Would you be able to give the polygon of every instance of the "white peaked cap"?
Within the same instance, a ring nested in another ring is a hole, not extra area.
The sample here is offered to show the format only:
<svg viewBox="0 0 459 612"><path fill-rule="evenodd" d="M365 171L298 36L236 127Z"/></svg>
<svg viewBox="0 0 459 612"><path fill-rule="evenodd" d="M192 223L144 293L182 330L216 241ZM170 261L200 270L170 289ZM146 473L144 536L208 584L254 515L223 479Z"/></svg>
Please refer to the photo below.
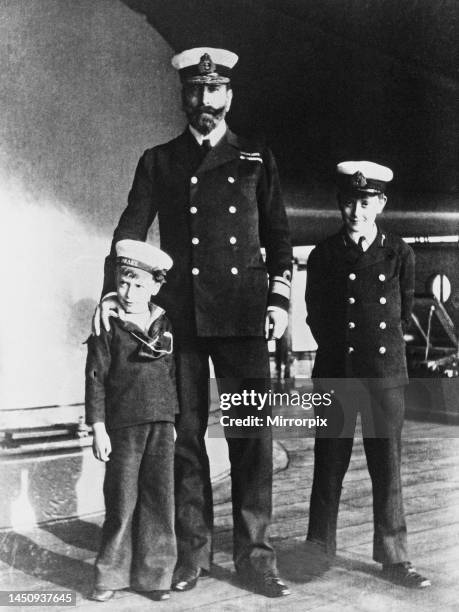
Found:
<svg viewBox="0 0 459 612"><path fill-rule="evenodd" d="M337 167L337 173L345 175L353 175L359 172L366 178L386 182L390 182L393 178L393 171L389 168L370 161L346 161L338 164Z"/></svg>
<svg viewBox="0 0 459 612"><path fill-rule="evenodd" d="M373 162L367 161L346 161L338 164L336 168L337 174L337 183L340 191L352 194L381 194L385 192L387 183L391 181L393 177L393 173L391 169Z"/></svg>
<svg viewBox="0 0 459 612"><path fill-rule="evenodd" d="M214 63L232 69L239 59L238 55L228 50L209 47L199 47L183 51L172 58L172 65L175 69L180 70L191 66L198 65L202 57L206 54L210 56Z"/></svg>
<svg viewBox="0 0 459 612"><path fill-rule="evenodd" d="M173 264L173 260L167 253L156 247L145 242L128 239L119 240L115 245L115 249L118 263L142 269L149 272L156 270L169 270Z"/></svg>
<svg viewBox="0 0 459 612"><path fill-rule="evenodd" d="M233 52L223 49L218 49L210 47L199 47L183 51L172 58L172 66L178 70L182 82L193 84L226 84L230 82L231 76L231 70L238 60L238 56Z"/></svg>

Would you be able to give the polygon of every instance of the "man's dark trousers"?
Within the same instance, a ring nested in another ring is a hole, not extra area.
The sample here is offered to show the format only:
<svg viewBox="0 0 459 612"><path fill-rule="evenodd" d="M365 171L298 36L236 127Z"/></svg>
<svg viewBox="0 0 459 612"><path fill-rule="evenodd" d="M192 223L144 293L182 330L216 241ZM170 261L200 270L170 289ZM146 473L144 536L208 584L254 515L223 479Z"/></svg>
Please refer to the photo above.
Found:
<svg viewBox="0 0 459 612"><path fill-rule="evenodd" d="M369 413L362 413L363 443L372 484L374 525L373 559L380 563L389 564L407 561L407 536L402 497L402 486L400 473L401 461L401 434L404 416L404 387L398 387L381 390L373 396ZM349 465L353 444L353 437L330 437L339 432L331 431L316 434L314 476L311 497L308 539L322 545L328 554L334 555L336 551L336 535L338 511L343 480ZM338 425L354 417L354 428L356 413L352 414L339 415L337 421ZM366 428L371 429L371 433L367 436ZM346 429L353 424L346 422Z"/></svg>
<svg viewBox="0 0 459 612"><path fill-rule="evenodd" d="M212 359L216 378L259 379L269 382L269 357L266 341L261 337L201 338L180 341L176 351L177 381L181 411L176 424L177 434L175 456L175 480L176 530L178 550L178 565L209 570L212 558L213 505L209 465L204 439L208 420L209 355ZM271 517L272 473L272 439L269 431L264 428L259 437L247 438L227 438L231 468L233 515L233 556L236 568L241 570L247 562L255 569L262 571L275 568L275 553L267 541L267 530Z"/></svg>

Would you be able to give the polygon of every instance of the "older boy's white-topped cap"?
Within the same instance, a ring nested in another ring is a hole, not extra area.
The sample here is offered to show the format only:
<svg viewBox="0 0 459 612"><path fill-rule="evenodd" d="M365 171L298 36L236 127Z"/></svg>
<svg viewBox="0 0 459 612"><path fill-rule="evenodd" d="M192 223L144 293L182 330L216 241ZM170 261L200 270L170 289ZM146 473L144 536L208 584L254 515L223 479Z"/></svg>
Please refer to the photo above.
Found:
<svg viewBox="0 0 459 612"><path fill-rule="evenodd" d="M376 163L368 161L346 161L338 164L336 168L339 189L343 191L371 194L384 193L387 183L393 179L393 173L391 169Z"/></svg>
<svg viewBox="0 0 459 612"><path fill-rule="evenodd" d="M119 241L115 244L115 248L118 264L134 267L150 272L157 270L168 270L173 266L173 261L170 256L160 249L145 242L128 239L124 239Z"/></svg>
<svg viewBox="0 0 459 612"><path fill-rule="evenodd" d="M200 84L215 83L229 83L231 75L231 70L238 61L238 55L228 50L209 47L199 47L183 51L172 58L172 66L179 71L180 78L183 82Z"/></svg>

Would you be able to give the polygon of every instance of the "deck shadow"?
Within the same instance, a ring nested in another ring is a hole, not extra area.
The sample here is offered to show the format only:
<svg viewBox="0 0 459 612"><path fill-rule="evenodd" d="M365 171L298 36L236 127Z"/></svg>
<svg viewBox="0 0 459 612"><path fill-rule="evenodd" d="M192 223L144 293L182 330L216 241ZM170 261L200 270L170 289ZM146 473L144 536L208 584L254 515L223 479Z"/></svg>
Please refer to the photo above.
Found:
<svg viewBox="0 0 459 612"><path fill-rule="evenodd" d="M329 570L332 564L336 562L336 558L331 557L323 552L318 545L309 542L299 541L287 542L285 546L280 544L276 547L279 573L285 580L297 583L307 583L324 574Z"/></svg>
<svg viewBox="0 0 459 612"><path fill-rule="evenodd" d="M375 563L347 558L342 555L327 555L319 545L308 541L296 541L287 543L284 547L281 544L277 546L277 554L279 571L282 577L289 581L304 584L321 577L329 570L335 567L362 573L375 577L380 577L380 567Z"/></svg>
<svg viewBox="0 0 459 612"><path fill-rule="evenodd" d="M7 532L0 542L0 560L11 568L19 571L41 581L50 582L65 589L85 594L92 588L93 580L93 565L64 554L54 552L38 544L25 535L15 532Z"/></svg>
<svg viewBox="0 0 459 612"><path fill-rule="evenodd" d="M72 519L74 520L44 525L40 528L50 533L66 544L96 553L98 552L101 535L101 526L95 523L86 521L79 519Z"/></svg>

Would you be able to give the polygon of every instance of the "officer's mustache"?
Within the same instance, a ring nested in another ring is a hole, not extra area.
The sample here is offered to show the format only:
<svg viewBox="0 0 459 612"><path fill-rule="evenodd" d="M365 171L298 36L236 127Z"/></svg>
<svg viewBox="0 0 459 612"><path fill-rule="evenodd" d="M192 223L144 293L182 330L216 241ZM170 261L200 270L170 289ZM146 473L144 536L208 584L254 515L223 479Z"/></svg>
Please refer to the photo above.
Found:
<svg viewBox="0 0 459 612"><path fill-rule="evenodd" d="M206 105L202 105L196 108L192 108L188 107L188 112L194 117L198 116L202 114L209 114L215 117L220 117L225 111L225 106L218 108Z"/></svg>

